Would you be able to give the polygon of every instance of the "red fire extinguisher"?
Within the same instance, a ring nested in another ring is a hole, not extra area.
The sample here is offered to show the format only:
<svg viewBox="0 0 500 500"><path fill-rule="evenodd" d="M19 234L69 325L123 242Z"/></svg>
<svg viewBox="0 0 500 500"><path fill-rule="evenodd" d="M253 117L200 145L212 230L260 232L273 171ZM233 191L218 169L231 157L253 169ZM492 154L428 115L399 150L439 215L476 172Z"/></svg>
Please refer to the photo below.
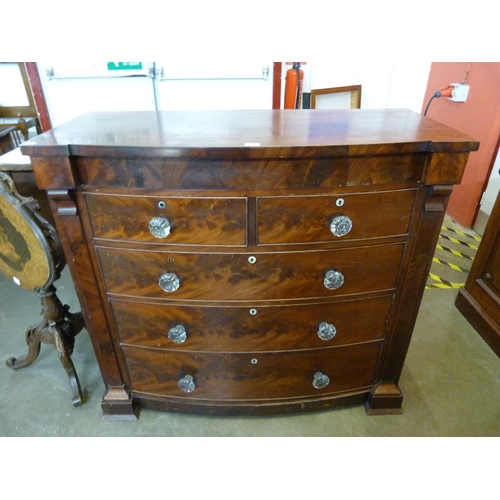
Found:
<svg viewBox="0 0 500 500"><path fill-rule="evenodd" d="M293 62L293 67L287 71L286 78L285 92L284 109L299 109L301 103L304 72L300 67L300 62Z"/></svg>

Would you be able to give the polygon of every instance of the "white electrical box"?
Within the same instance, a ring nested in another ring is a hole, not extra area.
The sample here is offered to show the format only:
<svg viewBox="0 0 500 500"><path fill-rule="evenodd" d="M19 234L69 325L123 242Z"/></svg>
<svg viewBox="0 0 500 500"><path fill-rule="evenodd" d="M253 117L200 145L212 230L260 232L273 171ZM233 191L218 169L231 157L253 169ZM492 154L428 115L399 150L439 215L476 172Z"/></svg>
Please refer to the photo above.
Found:
<svg viewBox="0 0 500 500"><path fill-rule="evenodd" d="M463 84L453 83L449 85L454 88L452 90L452 95L447 99L457 102L464 102L466 101L470 86Z"/></svg>

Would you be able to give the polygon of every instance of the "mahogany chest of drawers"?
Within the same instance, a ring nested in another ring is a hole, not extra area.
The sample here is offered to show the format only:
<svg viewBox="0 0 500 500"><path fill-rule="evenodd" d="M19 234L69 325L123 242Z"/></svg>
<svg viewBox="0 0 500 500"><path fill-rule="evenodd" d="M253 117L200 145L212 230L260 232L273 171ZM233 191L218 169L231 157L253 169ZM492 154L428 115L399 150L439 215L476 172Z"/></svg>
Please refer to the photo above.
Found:
<svg viewBox="0 0 500 500"><path fill-rule="evenodd" d="M403 396L398 384L452 184L459 183L470 151L478 149L477 141L408 110L271 111L91 113L26 142L21 151L30 156L39 188L47 191L105 385L102 407L106 419L133 419L141 407L172 411L226 415L257 415L318 410L364 403L369 413L400 413Z"/></svg>

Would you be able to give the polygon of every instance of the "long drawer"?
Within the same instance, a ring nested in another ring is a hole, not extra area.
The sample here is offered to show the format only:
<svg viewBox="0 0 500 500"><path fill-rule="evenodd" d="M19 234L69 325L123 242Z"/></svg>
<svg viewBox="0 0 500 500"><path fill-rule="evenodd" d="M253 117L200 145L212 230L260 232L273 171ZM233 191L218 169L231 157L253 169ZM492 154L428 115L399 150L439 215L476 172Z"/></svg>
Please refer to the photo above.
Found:
<svg viewBox="0 0 500 500"><path fill-rule="evenodd" d="M394 289L396 285L404 243L334 250L285 253L228 254L220 253L177 253L145 251L100 247L96 246L107 291L113 294L169 299L214 300L234 301L241 300L263 300L326 297Z"/></svg>
<svg viewBox="0 0 500 500"><path fill-rule="evenodd" d="M133 391L155 395L176 397L189 399L232 400L263 400L323 395L369 387L373 381L380 350L381 342L344 347L286 352L248 353L193 353L160 351L142 348L124 347L123 351Z"/></svg>
<svg viewBox="0 0 500 500"><path fill-rule="evenodd" d="M325 304L247 307L194 306L173 304L151 304L113 300L111 303L121 343L139 346L179 350L228 352L301 349L326 347L382 339L392 303L392 295L374 298Z"/></svg>
<svg viewBox="0 0 500 500"><path fill-rule="evenodd" d="M258 244L273 244L336 241L339 238L346 240L393 236L407 234L416 194L416 189L350 194L318 196L268 197L258 198L257 204Z"/></svg>
<svg viewBox="0 0 500 500"><path fill-rule="evenodd" d="M89 212L93 233L96 238L167 244L227 245L245 245L247 236L246 215L246 198L183 198L152 196L124 196L95 193L85 193L86 201Z"/></svg>

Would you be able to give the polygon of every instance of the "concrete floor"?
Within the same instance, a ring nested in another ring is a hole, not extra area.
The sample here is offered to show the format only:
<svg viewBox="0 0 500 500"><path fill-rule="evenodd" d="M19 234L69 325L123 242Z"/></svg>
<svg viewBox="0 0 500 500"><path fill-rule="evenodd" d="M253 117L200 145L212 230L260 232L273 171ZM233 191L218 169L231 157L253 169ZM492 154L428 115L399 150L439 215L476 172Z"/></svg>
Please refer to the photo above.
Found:
<svg viewBox="0 0 500 500"><path fill-rule="evenodd" d="M23 358L27 352L24 336L27 327L40 322L40 307L36 294L21 289L0 274L0 436L145 436L260 436L325 436L500 436L500 361L453 305L458 290L448 289L434 289L426 290L400 384L405 395L404 414L391 416L367 416L363 407L359 407L282 417L226 418L190 416L142 410L138 422L102 422L100 404L104 388L87 332L83 330L77 337L73 358L85 396L85 404L76 408L72 406L68 380L52 346L43 344L39 358L29 367L15 372L5 366L5 360L12 356ZM79 307L69 273L65 270L61 279L56 284L61 301L70 305L72 313L78 311Z"/></svg>

